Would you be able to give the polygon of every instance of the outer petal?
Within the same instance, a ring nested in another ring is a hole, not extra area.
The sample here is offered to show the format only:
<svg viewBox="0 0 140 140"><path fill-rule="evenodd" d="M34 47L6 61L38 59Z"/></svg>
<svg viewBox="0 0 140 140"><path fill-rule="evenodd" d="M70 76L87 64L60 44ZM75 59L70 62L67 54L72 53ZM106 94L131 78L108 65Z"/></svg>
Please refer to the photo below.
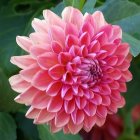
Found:
<svg viewBox="0 0 140 140"><path fill-rule="evenodd" d="M28 89L30 87L30 83L29 83L22 79L20 75L15 75L11 77L10 76L9 81L13 90L15 90L17 92L21 93Z"/></svg>
<svg viewBox="0 0 140 140"><path fill-rule="evenodd" d="M74 23L72 24L77 25L78 29L81 27L83 20L83 16L81 12L79 10L69 6L70 7L66 7L62 12L62 19L67 23Z"/></svg>
<svg viewBox="0 0 140 140"><path fill-rule="evenodd" d="M37 89L42 90L46 90L48 86L52 81L52 80L47 71L39 71L34 77L32 81L32 85L36 87Z"/></svg>

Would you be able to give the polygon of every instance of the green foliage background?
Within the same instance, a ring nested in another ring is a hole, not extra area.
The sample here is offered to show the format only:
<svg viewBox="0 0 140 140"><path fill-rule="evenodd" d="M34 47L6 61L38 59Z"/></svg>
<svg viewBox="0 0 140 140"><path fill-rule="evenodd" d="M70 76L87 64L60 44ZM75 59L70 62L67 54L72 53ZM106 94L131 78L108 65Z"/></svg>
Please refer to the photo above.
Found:
<svg viewBox="0 0 140 140"><path fill-rule="evenodd" d="M26 111L26 107L18 104L14 102L14 98L18 94L12 91L8 82L8 78L16 73L20 70L9 62L11 56L24 54L24 51L20 49L17 45L14 38L18 35L28 35L32 30L31 26L31 22L34 17L42 17L42 9L52 9L56 14L60 15L62 10L66 6L71 5L75 7L80 9L83 13L87 12L92 13L97 10L101 10L104 14L107 21L112 24L117 24L121 26L124 32L123 35L123 41L129 42L131 46L131 52L135 58L134 58L132 63L131 70L134 76L133 81L128 84L128 92L124 95L126 98L126 107L119 111L123 118L125 123L125 128L122 136L118 139L123 140L140 140L140 134L136 133L135 128L135 124L131 123L132 121L130 115L131 110L136 104L140 103L140 56L138 55L140 52L140 0L63 0L63 2L59 0L0 0L0 140L72 140L81 140L82 138L78 135L73 136L71 135L65 135L61 132L54 135L50 133L49 128L45 125L39 125L37 126L32 123L32 120L29 120L24 117Z"/></svg>

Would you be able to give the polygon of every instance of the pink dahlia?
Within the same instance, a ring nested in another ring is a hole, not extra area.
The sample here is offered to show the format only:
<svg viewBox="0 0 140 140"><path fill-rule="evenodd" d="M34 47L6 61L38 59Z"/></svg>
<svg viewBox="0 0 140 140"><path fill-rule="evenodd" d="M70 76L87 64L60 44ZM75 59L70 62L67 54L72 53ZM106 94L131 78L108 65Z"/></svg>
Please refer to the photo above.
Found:
<svg viewBox="0 0 140 140"><path fill-rule="evenodd" d="M121 96L121 92L126 92L126 83L132 79L132 75L128 69L130 65L131 57L129 53L129 44L121 42L122 36L122 32L119 26L107 24L101 12L97 11L91 15L87 13L83 16L79 10L72 7L66 7L62 13L62 19L49 10L44 10L43 12L44 20L34 19L32 23L35 32L30 34L29 38L17 36L17 44L29 54L21 56L15 56L11 58L11 62L22 69L19 73L10 78L10 83L14 91L21 93L16 97L15 101L30 106L26 116L33 119L36 124L46 123L50 125L52 132L56 132L63 129L64 133L70 133L77 134L82 128L88 132L96 123L99 127L103 125L106 119L107 114L112 114L117 112L117 109L123 107L125 103L125 99Z"/></svg>

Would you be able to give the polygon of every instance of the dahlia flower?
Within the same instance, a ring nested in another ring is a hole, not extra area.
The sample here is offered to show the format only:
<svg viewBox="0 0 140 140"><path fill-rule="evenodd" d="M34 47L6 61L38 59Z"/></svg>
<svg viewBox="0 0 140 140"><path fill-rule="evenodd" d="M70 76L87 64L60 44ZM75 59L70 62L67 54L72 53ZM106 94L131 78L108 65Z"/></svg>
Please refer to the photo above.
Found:
<svg viewBox="0 0 140 140"><path fill-rule="evenodd" d="M22 69L18 74L13 76L9 79L12 89L19 93L20 93L15 99L16 102L30 106L30 107L26 115L29 118L34 119L34 123L39 124L45 123L50 125L52 132L56 132L63 129L64 133L68 133L77 134L82 128L87 132L91 130L94 125L102 126L106 119L107 114L113 114L117 112L117 109L123 107L125 103L125 101L121 93L126 91L126 83L132 79L132 75L128 69L130 65L131 57L129 53L129 44L121 42L122 36L122 32L119 26L108 24L105 20L101 12L97 11L91 15L87 13L83 15L79 10L72 7L66 7L62 12L62 18L58 16L49 10L44 10L43 12L44 20L34 19L32 25L35 31L34 33L31 33L29 37L17 36L16 40L18 45L27 52L27 55L19 56L13 56L10 62Z"/></svg>
<svg viewBox="0 0 140 140"><path fill-rule="evenodd" d="M117 140L122 133L123 131L123 122L121 117L115 114L113 115L108 115L106 121L102 127L100 127L96 126L92 128L92 130L88 133L84 133L86 132L82 130L81 132L80 130L80 134L83 136L84 140L95 140L93 139L98 140Z"/></svg>

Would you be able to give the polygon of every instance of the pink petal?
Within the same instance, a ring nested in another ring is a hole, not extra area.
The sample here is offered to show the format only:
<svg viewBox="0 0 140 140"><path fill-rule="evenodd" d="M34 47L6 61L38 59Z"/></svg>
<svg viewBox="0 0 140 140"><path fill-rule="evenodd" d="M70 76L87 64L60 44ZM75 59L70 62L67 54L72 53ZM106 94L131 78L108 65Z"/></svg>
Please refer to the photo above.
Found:
<svg viewBox="0 0 140 140"><path fill-rule="evenodd" d="M113 25L113 33L112 38L113 40L117 39L121 39L122 37L122 28L121 30L120 26L116 25Z"/></svg>
<svg viewBox="0 0 140 140"><path fill-rule="evenodd" d="M86 32L89 33L90 38L92 38L94 34L94 29L92 25L88 22L85 22L82 26L81 31L82 33Z"/></svg>
<svg viewBox="0 0 140 140"><path fill-rule="evenodd" d="M37 57L40 55L44 54L46 52L50 52L51 50L51 49L50 45L46 44L48 45L44 44L40 44L42 45L33 45L30 50L31 55L36 58Z"/></svg>
<svg viewBox="0 0 140 140"><path fill-rule="evenodd" d="M39 45L46 44L50 44L51 42L51 41L48 34L39 32L33 32L35 33L31 33L30 36L31 39L34 45L38 45L41 44Z"/></svg>
<svg viewBox="0 0 140 140"><path fill-rule="evenodd" d="M130 44L124 43L123 43L119 46L118 47L115 53L117 55L122 55L127 56L129 52L129 48L130 50L129 45Z"/></svg>
<svg viewBox="0 0 140 140"><path fill-rule="evenodd" d="M82 123L84 119L84 115L85 116L83 111L82 110L78 110L76 109L75 111L71 113L71 117L74 124L78 125Z"/></svg>
<svg viewBox="0 0 140 140"><path fill-rule="evenodd" d="M96 40L94 41L90 44L90 51L91 53L95 52L99 52L100 48L100 43Z"/></svg>
<svg viewBox="0 0 140 140"><path fill-rule="evenodd" d="M63 46L64 48L65 44L65 34L63 29L58 26L52 25L50 26L49 35L52 41L55 41L61 44L61 46Z"/></svg>
<svg viewBox="0 0 140 140"><path fill-rule="evenodd" d="M75 101L73 100L69 100L71 101L64 101L64 108L66 112L66 113L70 114L75 110L76 106L75 105Z"/></svg>
<svg viewBox="0 0 140 140"><path fill-rule="evenodd" d="M47 96L45 92L42 91L37 94L36 95L33 100L32 102L32 106L35 108L40 109L45 109L48 105L48 103L51 99L51 97Z"/></svg>
<svg viewBox="0 0 140 140"><path fill-rule="evenodd" d="M47 22L44 20L42 20L35 18L34 19L32 22L32 26L36 32L39 32L48 33L48 27L47 29L48 25Z"/></svg>
<svg viewBox="0 0 140 140"><path fill-rule="evenodd" d="M39 91L38 89L37 91L37 89L33 87L29 87L27 90L15 98L14 100L19 103L29 105L31 104L34 98Z"/></svg>
<svg viewBox="0 0 140 140"><path fill-rule="evenodd" d="M122 64L117 66L117 68L118 68L123 71L124 71L128 70L130 66L130 62L126 60L124 60L124 62Z"/></svg>
<svg viewBox="0 0 140 140"><path fill-rule="evenodd" d="M113 91L112 92L110 96L112 101L113 99L115 103L116 102L117 102L121 99L121 95L119 91L115 90Z"/></svg>
<svg viewBox="0 0 140 140"><path fill-rule="evenodd" d="M119 87L120 92L127 92L127 90L126 83L119 83L120 85L120 89Z"/></svg>
<svg viewBox="0 0 140 140"><path fill-rule="evenodd" d="M67 48L70 48L74 45L78 45L79 43L78 37L74 35L68 35L66 38L65 44Z"/></svg>
<svg viewBox="0 0 140 140"><path fill-rule="evenodd" d="M89 132L95 124L96 120L96 116L91 116L93 117L87 116L86 116L84 120L84 130L87 132Z"/></svg>
<svg viewBox="0 0 140 140"><path fill-rule="evenodd" d="M89 32L84 32L80 37L80 43L81 45L85 45L88 46L89 45L91 40L90 41L90 37L88 33Z"/></svg>
<svg viewBox="0 0 140 140"><path fill-rule="evenodd" d="M20 74L23 79L29 82L31 82L34 76L40 69L38 66L39 65L34 64L25 69L20 71Z"/></svg>
<svg viewBox="0 0 140 140"><path fill-rule="evenodd" d="M54 66L49 69L48 73L52 79L57 80L59 80L61 77L62 79L62 77L65 72L65 67L62 65L58 64Z"/></svg>
<svg viewBox="0 0 140 140"><path fill-rule="evenodd" d="M97 106L89 102L89 104L88 102L84 109L85 113L89 116L94 116L96 112Z"/></svg>
<svg viewBox="0 0 140 140"><path fill-rule="evenodd" d="M128 70L126 71L124 71L122 77L123 75L123 79L124 77L127 83L128 82L132 80L132 75L130 71Z"/></svg>
<svg viewBox="0 0 140 140"><path fill-rule="evenodd" d="M38 56L37 60L39 65L40 65L41 68L46 70L58 63L57 55L55 53L49 52L47 52L43 54L39 56Z"/></svg>
<svg viewBox="0 0 140 140"><path fill-rule="evenodd" d="M60 28L64 28L65 24L60 17L56 15L56 14L49 10L44 10L43 13L43 15L47 23L49 23L51 25L56 25L62 27Z"/></svg>
<svg viewBox="0 0 140 140"><path fill-rule="evenodd" d="M97 115L102 118L106 118L107 114L107 108L104 106L101 105L97 107Z"/></svg>
<svg viewBox="0 0 140 140"><path fill-rule="evenodd" d="M78 36L79 33L77 28L74 24L70 23L66 23L65 32L66 37L67 35L71 35Z"/></svg>
<svg viewBox="0 0 140 140"><path fill-rule="evenodd" d="M83 16L81 12L79 10L69 6L70 7L66 7L62 12L62 19L67 23L72 23L77 26L78 30L81 26L83 21Z"/></svg>
<svg viewBox="0 0 140 140"><path fill-rule="evenodd" d="M47 71L39 71L34 77L32 81L32 85L36 87L38 89L42 90L46 90L46 89L48 86L52 81L52 80Z"/></svg>
<svg viewBox="0 0 140 140"><path fill-rule="evenodd" d="M64 112L66 111L61 111L59 112L58 112L55 118L55 125L58 127L63 127L69 122L70 116L69 115Z"/></svg>
<svg viewBox="0 0 140 140"><path fill-rule="evenodd" d="M110 88L113 89L119 89L120 87L119 83L116 81L111 82L113 83L109 83Z"/></svg>
<svg viewBox="0 0 140 140"><path fill-rule="evenodd" d="M60 82L54 81L56 82L51 82L51 85L50 83L46 90L46 94L50 96L55 96L59 93L60 89L61 91L62 83Z"/></svg>
<svg viewBox="0 0 140 140"><path fill-rule="evenodd" d="M28 52L29 52L30 48L32 45L32 44L31 40L27 37L21 36L17 36L16 39L17 44L23 49Z"/></svg>
<svg viewBox="0 0 140 140"><path fill-rule="evenodd" d="M111 94L111 90L108 84L105 84L101 86L101 89L100 94L105 95L110 95Z"/></svg>
<svg viewBox="0 0 140 140"><path fill-rule="evenodd" d="M38 124L39 123L44 123L42 124L46 123L51 120L56 116L56 113L51 113L46 110L48 109L44 109L42 110L41 110L36 119L34 123Z"/></svg>
<svg viewBox="0 0 140 140"><path fill-rule="evenodd" d="M9 78L9 81L11 86L14 91L21 93L25 91L30 87L30 83L27 82L23 80L19 74L17 75L15 75Z"/></svg>
<svg viewBox="0 0 140 140"><path fill-rule="evenodd" d="M31 119L35 119L38 115L40 113L40 109L35 109L37 108L30 107L26 114L26 117Z"/></svg>
<svg viewBox="0 0 140 140"><path fill-rule="evenodd" d="M97 116L96 119L96 125L100 127L104 125L106 118L101 118Z"/></svg>
<svg viewBox="0 0 140 140"><path fill-rule="evenodd" d="M35 59L34 59L29 55L23 55L21 56L15 56L11 57L11 58L10 62L14 64L15 65L16 65L22 69L28 68L29 66L36 63Z"/></svg>
<svg viewBox="0 0 140 140"><path fill-rule="evenodd" d="M60 95L53 97L49 103L47 107L47 110L50 112L57 112L62 108L63 102L62 97L61 99Z"/></svg>
<svg viewBox="0 0 140 140"><path fill-rule="evenodd" d="M102 103L102 99L100 95L96 94L95 93L93 99L91 99L91 102L96 105L100 105Z"/></svg>
<svg viewBox="0 0 140 140"><path fill-rule="evenodd" d="M116 65L118 61L118 57L116 56L111 56L113 57L109 57L106 61L108 65L112 66Z"/></svg>
<svg viewBox="0 0 140 140"><path fill-rule="evenodd" d="M58 53L62 52L63 46L62 48L61 44L55 41L53 41L51 46L54 53L60 54Z"/></svg>
<svg viewBox="0 0 140 140"><path fill-rule="evenodd" d="M112 72L108 73L109 76L115 80L117 80L121 78L122 74L120 70L118 69L114 69Z"/></svg>
<svg viewBox="0 0 140 140"><path fill-rule="evenodd" d="M82 129L83 125L83 123L82 123L78 125L74 124L71 120L68 124L68 127L70 131L72 134L76 134Z"/></svg>
<svg viewBox="0 0 140 140"><path fill-rule="evenodd" d="M86 105L87 103L87 99L86 99L83 97L76 97L75 100L76 104L79 109L83 109Z"/></svg>
<svg viewBox="0 0 140 140"><path fill-rule="evenodd" d="M100 28L104 26L105 24L106 26L106 22L102 13L103 12L97 11L95 12L94 12L92 16L94 20L94 21L96 24L96 29L95 27L96 31L97 32L98 32Z"/></svg>
<svg viewBox="0 0 140 140"><path fill-rule="evenodd" d="M107 51L108 55L110 55L114 54L117 48L117 45L113 44L106 44L104 45L100 48L106 51Z"/></svg>
<svg viewBox="0 0 140 140"><path fill-rule="evenodd" d="M109 106L111 103L110 97L108 96L102 96L102 105L107 106Z"/></svg>

